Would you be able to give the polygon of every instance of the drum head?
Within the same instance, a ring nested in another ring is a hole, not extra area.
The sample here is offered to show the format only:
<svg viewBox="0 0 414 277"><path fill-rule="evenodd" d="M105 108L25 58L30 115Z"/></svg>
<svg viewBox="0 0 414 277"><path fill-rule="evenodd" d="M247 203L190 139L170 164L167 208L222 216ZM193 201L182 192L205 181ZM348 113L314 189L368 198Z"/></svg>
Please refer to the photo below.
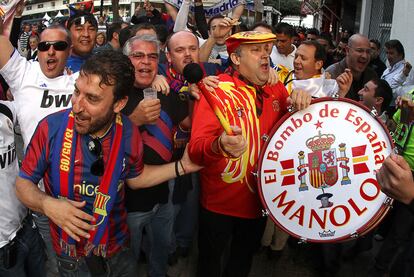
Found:
<svg viewBox="0 0 414 277"><path fill-rule="evenodd" d="M316 100L305 110L285 115L274 128L262 151L259 168L259 189L263 203L275 223L288 233L298 238L312 242L334 242L346 240L366 233L378 224L388 210L391 199L381 192L374 171L380 168L386 157L392 152L393 144L384 124L367 109L355 101L344 99L321 98Z"/></svg>

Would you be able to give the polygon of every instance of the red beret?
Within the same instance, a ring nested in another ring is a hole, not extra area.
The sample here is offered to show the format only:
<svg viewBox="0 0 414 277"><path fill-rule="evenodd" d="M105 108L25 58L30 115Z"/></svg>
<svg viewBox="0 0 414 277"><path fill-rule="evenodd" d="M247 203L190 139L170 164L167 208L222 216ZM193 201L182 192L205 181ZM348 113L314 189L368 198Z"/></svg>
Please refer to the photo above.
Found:
<svg viewBox="0 0 414 277"><path fill-rule="evenodd" d="M264 43L271 42L275 40L276 40L276 36L272 33L263 33L255 31L248 31L244 32L241 32L234 34L226 39L226 41L227 51L229 55L235 51L241 44L249 44Z"/></svg>

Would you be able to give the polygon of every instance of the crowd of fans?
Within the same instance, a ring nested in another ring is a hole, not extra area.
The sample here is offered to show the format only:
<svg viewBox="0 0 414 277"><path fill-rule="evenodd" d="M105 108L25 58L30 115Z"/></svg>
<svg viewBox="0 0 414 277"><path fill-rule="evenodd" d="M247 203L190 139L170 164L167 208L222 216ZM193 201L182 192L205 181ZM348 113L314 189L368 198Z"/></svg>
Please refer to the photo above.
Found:
<svg viewBox="0 0 414 277"><path fill-rule="evenodd" d="M257 182L247 177L224 182L228 163L236 159L247 159L246 153L254 158L249 170L257 165L259 155L246 143L240 128L232 126L233 137L225 134L197 86L186 81L185 66L191 63L200 63L207 88L221 90L220 81L241 82L254 91L255 107L254 114L269 130L286 110L286 98L303 99L301 108L306 108L312 97L332 96L350 98L375 111L392 133L399 151L408 164L393 156L400 169L391 168L388 175L403 176L402 182L411 184L414 165L413 105L414 79L410 63L405 60L404 45L392 38L382 46L377 39L345 31L334 41L331 34L280 23L273 26L261 21L247 27L241 20L244 4L234 8L230 15L216 15L206 20L201 0L194 0L194 15L190 10L191 1L184 0L179 10L165 2L166 13L153 7L149 1L137 6L130 22L109 22L84 10L77 11L62 25L22 24L22 5L17 8L10 37L0 36L1 112L1 171L3 202L0 206L0 261L0 276L44 276L48 273L69 276L77 272L86 276L134 276L136 263L145 259L148 263L148 275L154 277L167 276L168 266L189 255L198 225L199 266L197 276L248 276L253 255L262 246L273 263L280 258L288 240L296 241L271 221L261 216L261 208L255 188ZM370 271L371 276L401 275L403 271L412 273L412 263L396 256L409 242L414 218L409 205L414 197L402 198L394 194L398 201L382 226L359 240L345 253L322 244L315 247L325 276L333 276L340 271L341 254L350 259L372 247L372 239L384 241L375 259L375 265ZM18 124L20 128L26 155L18 172L13 130ZM276 91L282 109L276 115L269 112L261 91ZM71 124L75 124L78 139L66 144ZM144 97L147 87L158 91L155 100ZM319 85L307 91L307 82L310 78ZM104 191L104 182L116 189ZM381 60L381 51L385 51L386 61ZM69 155L66 171L63 161ZM115 151L126 152L118 158ZM113 209L106 214L106 204ZM414 251L411 243L406 251ZM121 136L123 141L112 142ZM204 167L199 173L197 164Z"/></svg>

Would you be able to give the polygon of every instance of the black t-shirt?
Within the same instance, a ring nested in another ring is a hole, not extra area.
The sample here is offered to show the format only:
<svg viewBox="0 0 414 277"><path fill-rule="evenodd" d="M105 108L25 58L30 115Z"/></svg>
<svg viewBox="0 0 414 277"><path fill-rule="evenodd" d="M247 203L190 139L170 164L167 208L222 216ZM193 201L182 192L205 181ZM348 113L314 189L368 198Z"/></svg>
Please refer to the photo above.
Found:
<svg viewBox="0 0 414 277"><path fill-rule="evenodd" d="M369 65L376 73L379 78L381 77L386 68L386 66L381 60L378 56L377 58L371 61Z"/></svg>
<svg viewBox="0 0 414 277"><path fill-rule="evenodd" d="M168 182L165 182L150 188L135 190L133 190L127 187L126 192L126 205L128 212L133 212L137 211L144 212L151 210L157 203L167 203L169 191ZM172 92L167 96L159 92L157 95L161 103L161 108L170 118L174 127L188 115L188 106L187 102L180 99L176 93ZM144 152L143 159L145 164L152 165L161 165L169 162L172 160L165 161L158 153L156 149L143 137L144 145ZM128 96L129 98L125 107L121 112L129 116L143 99L143 94L142 89L135 88ZM145 124L139 127L141 134L143 134L147 129ZM171 133L171 142L172 140L173 133Z"/></svg>

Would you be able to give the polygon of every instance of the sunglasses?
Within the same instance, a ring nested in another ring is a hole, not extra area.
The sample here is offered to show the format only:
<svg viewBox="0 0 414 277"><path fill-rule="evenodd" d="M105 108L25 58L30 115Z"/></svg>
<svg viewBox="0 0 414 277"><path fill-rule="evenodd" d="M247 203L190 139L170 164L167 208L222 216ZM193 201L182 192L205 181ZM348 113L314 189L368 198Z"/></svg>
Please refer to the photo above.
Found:
<svg viewBox="0 0 414 277"><path fill-rule="evenodd" d="M49 50L52 45L56 51L63 51L67 49L69 45L66 41L53 41L55 42L49 41L43 41L38 44L38 50L42 52L47 51Z"/></svg>
<svg viewBox="0 0 414 277"><path fill-rule="evenodd" d="M104 162L103 158L102 145L99 139L95 138L90 141L89 140L88 147L89 151L96 156L97 156L97 158L91 165L90 170L91 174L95 175L96 176L103 176L104 172Z"/></svg>

